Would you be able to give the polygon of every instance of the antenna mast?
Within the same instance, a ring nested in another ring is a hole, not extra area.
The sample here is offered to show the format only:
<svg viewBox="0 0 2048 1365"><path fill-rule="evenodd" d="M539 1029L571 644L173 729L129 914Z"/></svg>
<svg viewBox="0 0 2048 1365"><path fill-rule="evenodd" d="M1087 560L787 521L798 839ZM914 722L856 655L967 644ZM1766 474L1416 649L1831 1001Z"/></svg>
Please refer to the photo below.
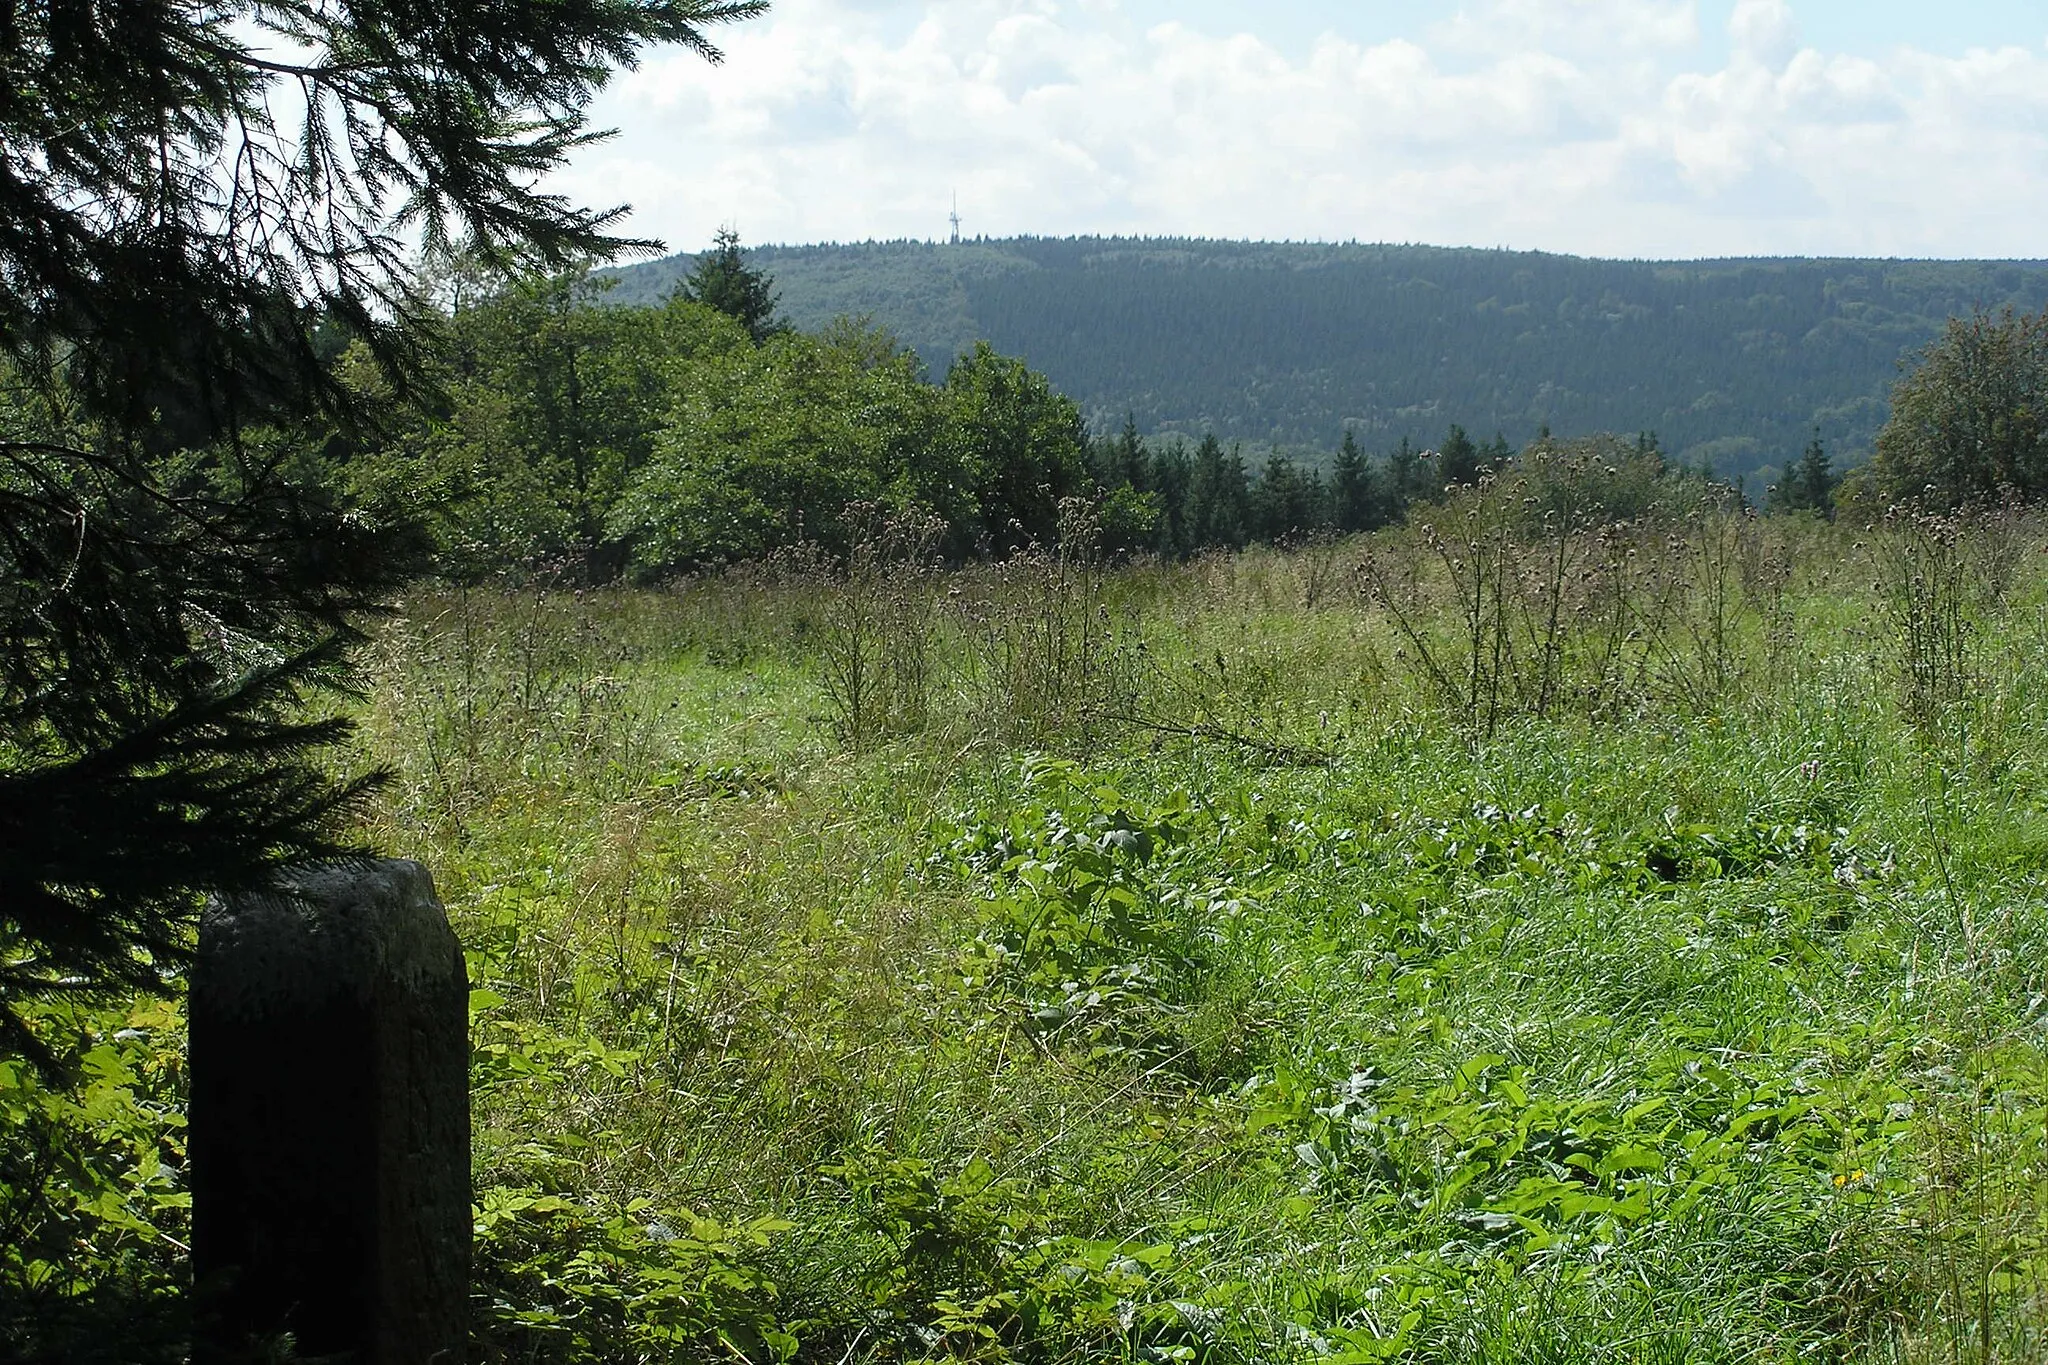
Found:
<svg viewBox="0 0 2048 1365"><path fill-rule="evenodd" d="M953 194L952 209L949 220L951 225L951 244L958 245L961 240L960 228L961 220L958 210L957 189Z"/></svg>

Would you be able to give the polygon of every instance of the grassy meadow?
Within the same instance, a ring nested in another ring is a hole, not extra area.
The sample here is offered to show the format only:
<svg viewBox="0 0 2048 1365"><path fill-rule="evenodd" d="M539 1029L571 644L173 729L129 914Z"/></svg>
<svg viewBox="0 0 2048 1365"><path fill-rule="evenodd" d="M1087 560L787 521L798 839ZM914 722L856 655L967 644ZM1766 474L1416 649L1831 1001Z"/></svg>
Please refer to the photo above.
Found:
<svg viewBox="0 0 2048 1365"><path fill-rule="evenodd" d="M382 638L364 711L363 758L398 766L370 836L431 865L472 956L483 1341L492 1360L1565 1361L2026 1361L2048 1352L2048 906L2047 560L2033 526L2009 517L1849 529L1704 512L1683 523L1520 535L1477 506L1380 539L1105 571L1078 553L944 575L921 567L916 529L883 528L844 573L801 559L655 591L422 594Z"/></svg>
<svg viewBox="0 0 2048 1365"><path fill-rule="evenodd" d="M422 591L406 599L369 654L354 764L395 767L363 836L430 865L468 951L473 984L478 1358L523 1361L1995 1362L2048 1356L2048 540L2015 515L1854 528L1704 509L1671 521L1559 522L1483 493L1377 537L1106 569L1076 526L1067 553L945 573L926 566L921 527L881 524L847 567L801 557L654 589ZM177 1228L175 1161L136 1160L147 1139L103 1172L109 1213L74 1212L70 1230L141 1254ZM176 1024L144 1005L94 1050L127 1129L175 1124L175 1066L149 1070Z"/></svg>

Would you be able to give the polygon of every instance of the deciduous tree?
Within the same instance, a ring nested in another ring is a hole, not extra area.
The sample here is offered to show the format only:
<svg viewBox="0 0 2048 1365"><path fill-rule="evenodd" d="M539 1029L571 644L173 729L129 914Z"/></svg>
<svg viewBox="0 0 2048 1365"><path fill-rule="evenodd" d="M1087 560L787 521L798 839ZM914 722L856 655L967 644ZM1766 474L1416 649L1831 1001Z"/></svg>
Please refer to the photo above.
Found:
<svg viewBox="0 0 2048 1365"><path fill-rule="evenodd" d="M2000 498L2009 490L2030 502L2048 496L2048 312L2021 316L2010 310L1951 320L1944 334L1922 353L1918 365L1893 388L1891 416L1877 438L1872 474L1885 498L1946 509Z"/></svg>
<svg viewBox="0 0 2048 1365"><path fill-rule="evenodd" d="M1033 544L1050 545L1057 539L1059 499L1081 489L1085 475L1083 423L1075 403L1052 389L1048 381L1016 359L998 354L984 342L950 368L943 387L951 400L953 431L960 465L976 490L986 544L999 555Z"/></svg>

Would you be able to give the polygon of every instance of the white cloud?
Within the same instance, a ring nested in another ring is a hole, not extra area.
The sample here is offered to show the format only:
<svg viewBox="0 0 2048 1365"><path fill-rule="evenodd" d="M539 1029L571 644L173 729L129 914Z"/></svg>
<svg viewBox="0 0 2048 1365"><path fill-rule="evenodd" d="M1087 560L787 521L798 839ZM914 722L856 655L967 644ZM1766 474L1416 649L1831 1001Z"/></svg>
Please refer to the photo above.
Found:
<svg viewBox="0 0 2048 1365"><path fill-rule="evenodd" d="M635 228L692 247L729 221L751 242L939 235L955 188L969 232L1132 233L1421 240L1634 255L1862 252L1953 255L2041 254L2036 225L2048 218L2048 48L2013 47L1948 57L1902 47L1875 61L1804 48L1787 0L1737 0L1724 59L1703 61L1707 41L1692 0L1472 0L1454 17L1404 38L1362 44L1330 33L1291 54L1253 35L1176 22L1141 30L1110 0L781 0L768 18L725 32L726 66L668 53L619 78L597 112L623 136L583 156L560 187L588 203L634 202Z"/></svg>
<svg viewBox="0 0 2048 1365"><path fill-rule="evenodd" d="M1610 62L1618 57L1678 51L1696 44L1700 36L1696 0L1490 0L1471 9L1463 8L1430 31L1430 40L1453 50L1497 55L1534 50L1594 55Z"/></svg>
<svg viewBox="0 0 2048 1365"><path fill-rule="evenodd" d="M1797 23L1786 0L1737 0L1728 26L1738 57L1759 63L1772 69L1781 69L1799 50L1800 37Z"/></svg>

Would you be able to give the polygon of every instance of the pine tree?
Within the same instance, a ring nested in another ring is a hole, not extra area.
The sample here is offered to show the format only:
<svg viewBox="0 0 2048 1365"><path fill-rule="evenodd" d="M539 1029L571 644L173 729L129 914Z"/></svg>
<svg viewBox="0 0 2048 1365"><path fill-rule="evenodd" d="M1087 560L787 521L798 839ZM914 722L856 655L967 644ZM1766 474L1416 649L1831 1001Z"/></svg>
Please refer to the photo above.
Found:
<svg viewBox="0 0 2048 1365"><path fill-rule="evenodd" d="M695 268L679 288L684 298L705 305L740 321L758 344L781 328L774 315L779 297L767 273L747 263L739 243L737 231L727 226L716 233L714 248L700 256Z"/></svg>
<svg viewBox="0 0 2048 1365"><path fill-rule="evenodd" d="M52 994L164 986L185 954L198 896L263 885L284 862L344 854L336 821L367 785L332 781L317 759L346 726L305 716L312 691L335 680L361 621L409 564L410 541L391 509L352 507L324 491L323 460L356 438L377 414L352 400L329 365L341 343L358 341L380 368L388 400L428 388L434 335L410 265L415 244L501 268L565 265L634 245L609 234L623 210L588 212L534 187L581 143L592 93L646 42L679 42L713 58L703 27L760 11L760 0L597 0L563 7L450 0L427 9L386 0L166 0L152 5L0 5L0 629L0 1047L48 1058L17 1004Z"/></svg>

